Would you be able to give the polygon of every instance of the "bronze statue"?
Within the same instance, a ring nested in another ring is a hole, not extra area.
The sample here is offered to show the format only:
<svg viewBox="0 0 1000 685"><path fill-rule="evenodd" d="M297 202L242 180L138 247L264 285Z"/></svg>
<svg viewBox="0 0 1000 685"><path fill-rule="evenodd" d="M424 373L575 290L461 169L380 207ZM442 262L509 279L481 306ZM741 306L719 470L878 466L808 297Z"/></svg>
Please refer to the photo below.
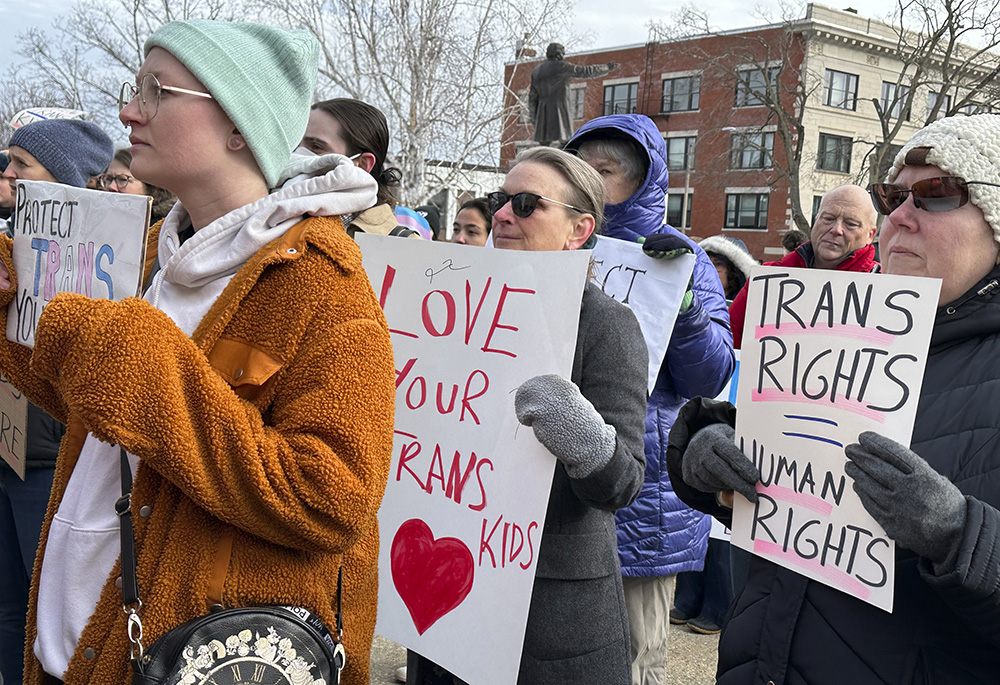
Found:
<svg viewBox="0 0 1000 685"><path fill-rule="evenodd" d="M574 78L592 78L604 75L618 67L618 63L610 62L605 65L580 66L564 61L565 49L560 43L550 43L546 53L547 60L532 71L529 99L529 109L534 127L534 139L543 145L565 142L572 135L573 129L572 124L569 82Z"/></svg>

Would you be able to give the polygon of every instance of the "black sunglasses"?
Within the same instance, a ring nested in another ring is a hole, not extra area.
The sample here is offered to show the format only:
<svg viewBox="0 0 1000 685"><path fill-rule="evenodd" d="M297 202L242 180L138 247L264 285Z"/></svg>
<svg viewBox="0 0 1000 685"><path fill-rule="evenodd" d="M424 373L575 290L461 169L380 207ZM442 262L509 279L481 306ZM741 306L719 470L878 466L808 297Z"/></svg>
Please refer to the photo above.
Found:
<svg viewBox="0 0 1000 685"><path fill-rule="evenodd" d="M535 211L539 200L543 200L566 207L580 213L587 213L586 211L566 203L529 192L521 192L513 195L509 195L502 191L498 191L486 195L491 213L496 214L507 202L511 202L511 209L515 215L521 218L527 218Z"/></svg>
<svg viewBox="0 0 1000 685"><path fill-rule="evenodd" d="M968 186L974 184L1000 187L1000 184L980 181L966 181L958 177L948 176L923 179L913 183L911 188L907 189L891 183L873 183L868 189L877 210L884 215L888 215L904 203L908 194L912 195L915 207L930 212L944 212L956 209L969 202Z"/></svg>

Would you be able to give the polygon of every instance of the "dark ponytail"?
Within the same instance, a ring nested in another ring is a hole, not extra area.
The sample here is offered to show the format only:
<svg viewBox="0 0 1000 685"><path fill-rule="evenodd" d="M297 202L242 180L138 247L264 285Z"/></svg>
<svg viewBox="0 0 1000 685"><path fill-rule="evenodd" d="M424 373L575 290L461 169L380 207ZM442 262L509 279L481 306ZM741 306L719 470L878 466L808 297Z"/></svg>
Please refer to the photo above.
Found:
<svg viewBox="0 0 1000 685"><path fill-rule="evenodd" d="M403 175L399 169L385 166L388 151L389 135L387 122L383 113L375 107L361 101L347 98L338 98L317 102L311 109L324 111L339 123L341 136L347 147L348 156L364 153L372 154L376 161L371 173L378 183L377 204L386 204L395 207L396 199L392 189L399 186Z"/></svg>

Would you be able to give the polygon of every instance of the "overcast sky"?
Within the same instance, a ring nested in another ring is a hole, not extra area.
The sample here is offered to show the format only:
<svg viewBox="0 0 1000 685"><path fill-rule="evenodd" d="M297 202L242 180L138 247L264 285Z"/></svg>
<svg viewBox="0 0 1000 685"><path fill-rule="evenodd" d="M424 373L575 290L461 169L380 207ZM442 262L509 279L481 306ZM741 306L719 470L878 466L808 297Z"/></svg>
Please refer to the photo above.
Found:
<svg viewBox="0 0 1000 685"><path fill-rule="evenodd" d="M595 39L586 43L587 50L647 42L647 24L650 19L665 19L686 0L628 0L618 4L608 0L577 0L575 25L578 32ZM31 27L45 28L50 25L54 17L69 12L74 0L0 0L0 74L6 74L8 65L18 60L14 52L17 34ZM778 19L780 14L777 0L762 0L754 4L753 0L698 0L697 5L707 8L713 26L726 29L754 26L763 23L758 14L754 15L754 7L761 7ZM876 18L884 17L895 4L895 0L869 0L863 3L852 0L862 14ZM842 9L850 5L828 0L828 6ZM614 11L608 8L614 4ZM804 15L804 9L798 15Z"/></svg>

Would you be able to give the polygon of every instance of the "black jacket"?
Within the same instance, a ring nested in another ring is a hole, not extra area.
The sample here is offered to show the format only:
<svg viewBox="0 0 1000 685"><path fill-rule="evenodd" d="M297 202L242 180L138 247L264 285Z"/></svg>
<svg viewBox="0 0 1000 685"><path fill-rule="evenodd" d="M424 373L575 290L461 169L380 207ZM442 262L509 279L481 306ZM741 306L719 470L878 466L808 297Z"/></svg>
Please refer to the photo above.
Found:
<svg viewBox="0 0 1000 685"><path fill-rule="evenodd" d="M745 590L732 606L719 644L718 685L756 684L803 685L890 683L949 684L994 683L1000 675L1000 448L1000 271L999 267L957 301L938 310L917 413L911 448L961 489L968 501L965 527L955 568L936 576L928 562L898 547L894 612L889 613L754 556ZM689 504L728 522L732 512L717 505L714 495L698 492L682 481L681 464L688 439L699 428L715 421L735 422L733 407L697 398L684 407L669 438L668 468L676 493Z"/></svg>

